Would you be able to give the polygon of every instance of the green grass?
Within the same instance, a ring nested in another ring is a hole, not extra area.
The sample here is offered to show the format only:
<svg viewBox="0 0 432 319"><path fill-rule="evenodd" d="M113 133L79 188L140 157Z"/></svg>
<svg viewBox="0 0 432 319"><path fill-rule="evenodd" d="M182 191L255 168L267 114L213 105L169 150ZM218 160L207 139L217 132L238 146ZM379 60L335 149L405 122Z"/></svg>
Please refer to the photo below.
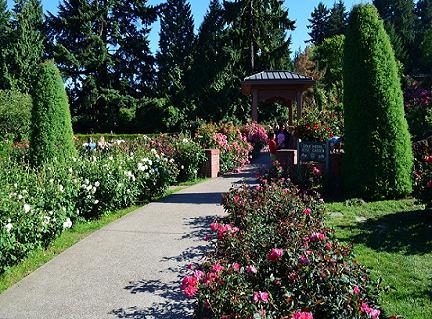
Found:
<svg viewBox="0 0 432 319"><path fill-rule="evenodd" d="M40 250L35 252L16 266L12 267L6 272L0 275L0 294L13 285L64 251L96 231L118 219L136 210L139 206L135 206L117 211L114 213L105 215L97 220L77 223L73 228L65 231L44 250ZM196 180L183 183L169 188L164 195L156 199L157 200L170 195L188 187L209 180L205 178L201 178Z"/></svg>
<svg viewBox="0 0 432 319"><path fill-rule="evenodd" d="M379 301L388 315L398 314L407 319L419 319L432 318L432 212L423 210L423 206L417 205L414 200L401 200L397 201L385 201L369 203L359 202L333 203L327 204L328 211L342 213L342 217L334 215L326 222L337 230L336 234L339 239L345 242L354 244L354 253L361 264L372 270L374 277L383 279L383 285L392 287L389 292L382 295Z"/></svg>

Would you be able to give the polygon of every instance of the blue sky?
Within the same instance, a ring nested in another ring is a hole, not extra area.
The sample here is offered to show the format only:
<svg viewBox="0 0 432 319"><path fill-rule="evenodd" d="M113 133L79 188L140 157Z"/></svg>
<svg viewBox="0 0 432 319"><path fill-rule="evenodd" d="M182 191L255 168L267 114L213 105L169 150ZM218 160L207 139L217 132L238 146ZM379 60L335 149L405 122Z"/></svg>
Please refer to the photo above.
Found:
<svg viewBox="0 0 432 319"><path fill-rule="evenodd" d="M296 20L296 30L290 33L292 35L293 43L291 48L293 52L300 48L304 48L305 44L304 41L309 40L307 25L309 24L308 19L310 18L310 14L320 1L318 0L285 0L285 5L289 10L289 15L291 19ZM210 0L190 0L196 28L198 28L208 7ZM158 40L159 24L155 23L150 37L152 50L155 52L158 46ZM56 12L59 0L42 0L45 10L53 12ZM345 0L347 8L350 9L354 4L361 3L372 2L369 0ZM324 0L321 1L329 7L333 6L334 0ZM164 2L163 0L149 0L148 4L158 4ZM8 0L8 4L14 1Z"/></svg>

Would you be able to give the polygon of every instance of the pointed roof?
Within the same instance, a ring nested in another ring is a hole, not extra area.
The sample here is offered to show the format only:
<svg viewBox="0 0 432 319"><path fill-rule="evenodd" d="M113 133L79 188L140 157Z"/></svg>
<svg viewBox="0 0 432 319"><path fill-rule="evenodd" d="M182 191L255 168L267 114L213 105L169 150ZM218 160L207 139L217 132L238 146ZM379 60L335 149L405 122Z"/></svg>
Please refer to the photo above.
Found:
<svg viewBox="0 0 432 319"><path fill-rule="evenodd" d="M246 77L242 83L242 92L246 95L250 95L253 88L259 89L270 88L298 89L303 91L308 88L313 86L316 82L313 78L288 71L282 70L267 70L256 74Z"/></svg>
<svg viewBox="0 0 432 319"><path fill-rule="evenodd" d="M298 74L293 72L281 70L267 70L256 74L246 77L244 81L269 81L267 80L274 81L284 81L288 80L293 81L307 81L316 82L310 77Z"/></svg>

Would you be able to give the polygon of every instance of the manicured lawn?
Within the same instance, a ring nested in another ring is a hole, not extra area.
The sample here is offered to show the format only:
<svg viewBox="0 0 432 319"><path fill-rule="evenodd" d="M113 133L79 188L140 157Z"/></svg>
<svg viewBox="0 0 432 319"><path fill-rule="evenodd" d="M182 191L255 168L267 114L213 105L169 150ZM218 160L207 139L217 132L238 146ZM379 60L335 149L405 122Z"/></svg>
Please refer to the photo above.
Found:
<svg viewBox="0 0 432 319"><path fill-rule="evenodd" d="M384 286L392 287L388 293L381 295L381 305L388 314L397 314L406 319L419 319L432 318L432 212L423 210L422 206L416 204L414 200L401 200L397 201L385 201L369 203L356 202L334 203L327 204L328 211L332 213L327 223L336 229L338 238L343 241L354 244L354 253L361 264L372 270L373 275L377 278L382 277Z"/></svg>
<svg viewBox="0 0 432 319"><path fill-rule="evenodd" d="M0 294L4 291L31 273L61 253L99 229L128 214L132 212L138 208L138 206L134 206L116 212L112 214L108 214L101 217L100 219L92 221L79 223L75 225L72 229L69 229L62 233L60 237L53 241L49 247L45 250L41 250L36 252L19 264L11 268L5 273L0 275ZM196 179L198 180L183 183L169 188L162 197L166 197L187 187L206 181L207 179Z"/></svg>

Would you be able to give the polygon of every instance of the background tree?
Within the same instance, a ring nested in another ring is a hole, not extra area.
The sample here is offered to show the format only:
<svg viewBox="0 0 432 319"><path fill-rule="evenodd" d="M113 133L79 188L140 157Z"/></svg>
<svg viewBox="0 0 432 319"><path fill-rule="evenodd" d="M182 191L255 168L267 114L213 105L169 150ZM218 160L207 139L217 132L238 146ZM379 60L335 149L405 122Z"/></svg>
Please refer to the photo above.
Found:
<svg viewBox="0 0 432 319"><path fill-rule="evenodd" d="M310 25L307 27L312 30L309 34L311 39L307 41L316 45L321 44L328 34L327 29L328 28L329 16L330 11L328 9L321 1L311 14L311 19L309 19Z"/></svg>
<svg viewBox="0 0 432 319"><path fill-rule="evenodd" d="M144 97L151 93L151 88L154 78L154 60L149 47L148 35L150 31L150 25L157 19L157 8L147 6L145 1L136 0L127 2L116 0L108 1L66 0L60 4L57 16L48 13L49 42L51 46L52 56L56 61L67 80L67 87L72 105L72 112L78 131L90 131L95 130L103 132L114 130L127 129L138 108L142 106Z"/></svg>
<svg viewBox="0 0 432 319"><path fill-rule="evenodd" d="M169 127L173 128L180 124L185 124L187 116L194 108L188 103L186 91L186 74L190 70L192 62L192 55L195 41L194 28L194 23L189 2L186 0L168 0L161 12L161 26L159 44L159 52L157 53L158 75L158 86L160 94L167 97L169 101L169 115L166 120Z"/></svg>
<svg viewBox="0 0 432 319"><path fill-rule="evenodd" d="M8 68L7 65L7 51L9 44L11 33L11 23L10 21L11 15L7 7L7 0L0 0L0 41L1 45L0 50L0 89L5 89L9 88L9 82L7 79Z"/></svg>
<svg viewBox="0 0 432 319"><path fill-rule="evenodd" d="M24 93L29 93L32 85L32 80L36 67L42 60L44 52L43 17L42 5L40 0L16 0L13 10L12 28L13 32L9 33L9 38L6 56L6 65L7 71L6 78L8 83L6 87L14 88ZM8 36L7 32L5 35Z"/></svg>
<svg viewBox="0 0 432 319"><path fill-rule="evenodd" d="M33 108L32 113L32 121L29 153L31 162L35 166L39 166L52 161L56 158L59 161L68 161L77 153L73 141L73 134L68 99L62 78L59 71L53 62L45 62L36 68L35 73L34 87L32 91Z"/></svg>
<svg viewBox="0 0 432 319"><path fill-rule="evenodd" d="M347 14L345 5L343 1L339 0L339 1L334 3L334 5L330 11L328 18L327 26L326 31L326 37L331 37L336 35L340 35L345 33L346 25Z"/></svg>
<svg viewBox="0 0 432 319"><path fill-rule="evenodd" d="M414 12L415 10L415 5L413 0L373 0L373 3L376 7L382 19L384 20L386 29L389 33L392 45L396 47L395 42L397 39L389 29L394 28L396 34L402 43L404 49L398 50L396 57L399 60L403 63L409 72L415 65L415 51L413 45L415 38L416 17Z"/></svg>
<svg viewBox="0 0 432 319"><path fill-rule="evenodd" d="M359 5L354 7L349 19L345 45L344 70L345 140L344 176L345 188L349 196L372 199L400 197L409 194L412 190L412 184L411 177L413 165L413 156L407 122L405 118L403 99L397 65L389 38L384 29L384 25L375 7L370 5Z"/></svg>

